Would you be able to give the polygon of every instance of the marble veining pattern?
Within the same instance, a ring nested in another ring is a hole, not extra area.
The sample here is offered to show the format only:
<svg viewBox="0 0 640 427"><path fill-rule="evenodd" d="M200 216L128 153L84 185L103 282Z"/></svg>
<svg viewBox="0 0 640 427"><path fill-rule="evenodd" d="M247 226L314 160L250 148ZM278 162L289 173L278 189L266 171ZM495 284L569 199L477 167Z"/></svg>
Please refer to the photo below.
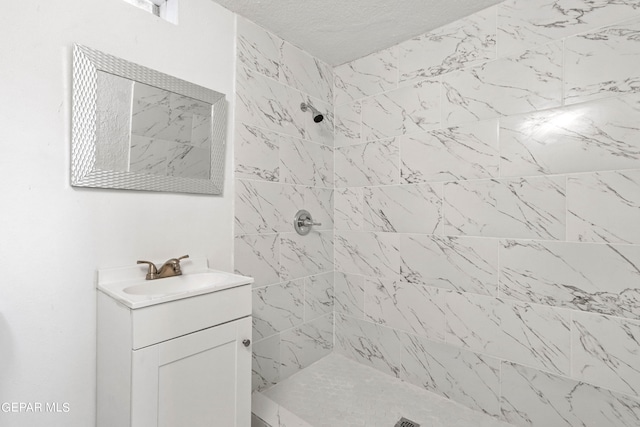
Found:
<svg viewBox="0 0 640 427"><path fill-rule="evenodd" d="M400 141L401 165L401 182L406 184L437 181L452 181L498 177L499 156L498 147L498 125L497 120L489 120L402 137Z"/></svg>
<svg viewBox="0 0 640 427"><path fill-rule="evenodd" d="M337 352L392 376L399 377L401 366L401 344L399 332L390 328L342 315L336 315L336 324L335 343Z"/></svg>
<svg viewBox="0 0 640 427"><path fill-rule="evenodd" d="M439 293L438 289L389 279L365 279L365 319L373 322L399 330L412 333L435 340L444 341L445 315L443 308L443 295Z"/></svg>
<svg viewBox="0 0 640 427"><path fill-rule="evenodd" d="M383 233L343 231L335 233L335 249L336 269L345 273L358 274L371 277L378 277L395 278L399 273L400 266L399 245L399 236L393 233Z"/></svg>
<svg viewBox="0 0 640 427"><path fill-rule="evenodd" d="M527 46L544 44L629 18L635 15L640 15L640 4L635 0L604 0L600 1L546 0L508 0L498 4L498 54L503 56L522 49Z"/></svg>
<svg viewBox="0 0 640 427"><path fill-rule="evenodd" d="M442 185L419 184L415 185L388 186L378 187L365 187L363 191L363 229L367 231L406 232L434 234L442 234Z"/></svg>
<svg viewBox="0 0 640 427"><path fill-rule="evenodd" d="M601 172L589 174L569 176L567 180L567 239L571 241L621 243L640 243L640 223L638 219L638 210L640 206L640 170Z"/></svg>
<svg viewBox="0 0 640 427"><path fill-rule="evenodd" d="M450 73L442 77L443 91L443 119L446 124L451 125L540 110L560 106L562 102L562 43L553 43L515 55L489 62L483 65Z"/></svg>
<svg viewBox="0 0 640 427"><path fill-rule="evenodd" d="M234 153L235 153L235 166L236 178L240 178L278 182L280 179L279 157L280 141L282 135L242 123L236 125Z"/></svg>
<svg viewBox="0 0 640 427"><path fill-rule="evenodd" d="M631 95L622 97L601 100L575 105L569 107L507 118L500 120L500 151L501 158L500 171L502 176L514 176L629 169L640 167L640 142L637 137L640 132L640 95Z"/></svg>
<svg viewBox="0 0 640 427"><path fill-rule="evenodd" d="M330 66L289 43L286 42L281 45L281 66L280 81L288 85L304 92L312 96L323 100L329 102L333 100L333 74Z"/></svg>
<svg viewBox="0 0 640 427"><path fill-rule="evenodd" d="M252 352L252 390L262 390L276 384L280 379L280 335L275 335L266 339L253 343Z"/></svg>
<svg viewBox="0 0 640 427"><path fill-rule="evenodd" d="M365 277L336 271L334 274L334 301L335 313L340 314L348 315L355 318L364 319L364 300L365 296L364 285Z"/></svg>
<svg viewBox="0 0 640 427"><path fill-rule="evenodd" d="M640 72L638 65L640 58L640 19L636 18L630 21L603 28L568 38L565 43L566 55L565 84L565 98L567 104L581 102L593 99L640 91Z"/></svg>
<svg viewBox="0 0 640 427"><path fill-rule="evenodd" d="M234 253L235 257L235 273L255 278L253 287L259 287L280 282L280 248L278 234L265 234L255 235L243 235L235 237Z"/></svg>
<svg viewBox="0 0 640 427"><path fill-rule="evenodd" d="M334 201L335 211L334 215L335 229L339 231L344 230L358 230L362 229L363 223L363 188L338 188L334 190Z"/></svg>
<svg viewBox="0 0 640 427"><path fill-rule="evenodd" d="M333 312L334 302L334 273L330 272L305 278L305 305L304 318L306 322Z"/></svg>
<svg viewBox="0 0 640 427"><path fill-rule="evenodd" d="M433 77L495 58L496 54L496 8L488 8L484 10L420 36L399 44L399 82L413 81Z"/></svg>
<svg viewBox="0 0 640 427"><path fill-rule="evenodd" d="M458 348L435 342L410 334L404 334L401 338L403 346L401 379L424 388L435 393L463 404L468 407L496 416L500 416L500 389L499 385L500 377L500 363L499 359Z"/></svg>
<svg viewBox="0 0 640 427"><path fill-rule="evenodd" d="M236 108L236 121L296 137L303 138L307 135L304 123L305 117L300 108L300 104L305 101L304 95L298 91L262 75L257 72L239 66L237 71Z"/></svg>
<svg viewBox="0 0 640 427"><path fill-rule="evenodd" d="M283 230L285 226L283 217L280 206L282 187L280 184L259 181L241 180L236 180L235 202L236 206L235 211L235 235L246 234L271 233Z"/></svg>
<svg viewBox="0 0 640 427"><path fill-rule="evenodd" d="M444 184L444 229L446 235L462 235L496 237L511 237L553 239L565 238L565 177L542 177L540 178L528 178L450 182Z"/></svg>
<svg viewBox="0 0 640 427"><path fill-rule="evenodd" d="M236 269L256 276L254 387L263 388L297 372L332 351L334 321L336 352L475 409L523 426L640 426L639 372L640 298L638 293L640 177L638 68L639 0L508 0L498 5L390 48L336 68L331 88L332 71L305 53L249 23L239 25L239 59L236 107L237 132ZM299 208L307 206L322 224L311 237L300 239L291 230L290 217ZM298 108L303 99L327 114L320 126ZM192 134L202 126L191 123Z"/></svg>
<svg viewBox="0 0 640 427"><path fill-rule="evenodd" d="M572 318L573 324L572 335L574 346L572 354L572 364L573 376L577 379L636 397L640 396L640 322L621 319L596 314L584 313L575 313Z"/></svg>
<svg viewBox="0 0 640 427"><path fill-rule="evenodd" d="M252 316L254 341L266 338L280 332L303 323L304 309L304 285L302 280L297 280L255 289L253 291L253 307Z"/></svg>
<svg viewBox="0 0 640 427"><path fill-rule="evenodd" d="M330 231L313 231L305 236L301 236L294 232L281 233L280 241L281 279L288 280L332 271L334 267L333 260L333 233Z"/></svg>
<svg viewBox="0 0 640 427"><path fill-rule="evenodd" d="M499 299L465 293L447 292L445 296L446 306L446 342L464 348L562 374L570 374L570 332L569 311L520 303L505 302Z"/></svg>
<svg viewBox="0 0 640 427"><path fill-rule="evenodd" d="M335 147L358 144L362 142L361 136L362 132L361 113L362 109L361 102L351 102L353 103L344 104L335 108Z"/></svg>
<svg viewBox="0 0 640 427"><path fill-rule="evenodd" d="M235 158L235 224L234 271L255 277L253 293L253 351L252 386L254 390L264 389L301 370L328 354L333 349L334 273L333 247L334 209L333 189L334 185L333 148L334 144L333 71L329 66L243 18L238 17L234 150ZM293 232L294 213L303 208L311 212L315 221L321 222L310 235L303 237ZM283 408L260 413L276 425L302 425L300 419ZM193 115L192 144L196 148L204 148L200 132L207 122ZM311 103L325 115L323 123L314 123L311 114L300 111L301 102Z"/></svg>
<svg viewBox="0 0 640 427"><path fill-rule="evenodd" d="M326 187L333 187L333 152L330 147L291 137L280 137L280 157L279 166L281 182L291 184Z"/></svg>
<svg viewBox="0 0 640 427"><path fill-rule="evenodd" d="M398 139L393 138L356 145L336 148L334 159L335 187L356 187L372 185L390 185L399 183L399 144Z"/></svg>
<svg viewBox="0 0 640 427"><path fill-rule="evenodd" d="M390 48L339 66L334 69L334 80L335 84L334 101L336 106L364 97L383 92L397 87L397 48Z"/></svg>
<svg viewBox="0 0 640 427"><path fill-rule="evenodd" d="M282 333L281 364L280 379L286 378L310 365L330 353L333 349L333 315L329 314Z"/></svg>
<svg viewBox="0 0 640 427"><path fill-rule="evenodd" d="M440 109L441 105L440 98L440 81L425 80L408 87L404 87L365 99L362 103L362 136L365 141L371 141L429 130L439 127L441 119Z"/></svg>
<svg viewBox="0 0 640 427"><path fill-rule="evenodd" d="M501 240L500 245L500 290L503 297L517 300L623 317L640 320L640 247L625 245L610 245L558 242L543 242L519 240Z"/></svg>
<svg viewBox="0 0 640 427"><path fill-rule="evenodd" d="M400 272L403 280L416 285L424 285L459 291L496 296L498 288L498 241L494 239L484 239L460 237L446 237L417 234L400 235L400 254L401 259Z"/></svg>
<svg viewBox="0 0 640 427"><path fill-rule="evenodd" d="M507 362L503 362L501 368L502 382L501 411L506 420L517 425L528 426L547 426L570 427L578 426L593 427L611 426L620 427L630 427L640 425L640 401L633 398L585 383Z"/></svg>
<svg viewBox="0 0 640 427"><path fill-rule="evenodd" d="M250 21L238 16L237 30L238 34L236 56L241 64L266 76L278 80L280 72L280 52L283 41Z"/></svg>

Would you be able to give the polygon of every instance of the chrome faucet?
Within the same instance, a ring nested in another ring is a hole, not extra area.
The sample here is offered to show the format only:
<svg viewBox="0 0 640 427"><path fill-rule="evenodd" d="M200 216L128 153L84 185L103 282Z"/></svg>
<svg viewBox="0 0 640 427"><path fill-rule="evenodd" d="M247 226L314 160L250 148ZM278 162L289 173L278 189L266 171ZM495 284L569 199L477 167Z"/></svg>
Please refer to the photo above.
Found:
<svg viewBox="0 0 640 427"><path fill-rule="evenodd" d="M177 276L182 274L180 263L180 260L187 258L189 258L189 254L178 258L172 258L168 260L158 269L155 264L149 261L139 260L136 262L139 264L148 264L149 266L148 271L146 275L146 280L151 280L169 277Z"/></svg>

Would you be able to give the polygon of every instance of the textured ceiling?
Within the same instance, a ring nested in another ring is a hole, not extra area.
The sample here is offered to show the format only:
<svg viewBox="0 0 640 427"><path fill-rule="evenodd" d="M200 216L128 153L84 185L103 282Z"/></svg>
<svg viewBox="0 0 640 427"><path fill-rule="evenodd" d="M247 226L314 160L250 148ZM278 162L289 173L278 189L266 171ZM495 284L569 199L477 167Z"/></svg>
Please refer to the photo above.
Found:
<svg viewBox="0 0 640 427"><path fill-rule="evenodd" d="M391 46L451 22L498 3L503 0L241 0L213 0L226 8L250 20L331 65L339 65Z"/></svg>

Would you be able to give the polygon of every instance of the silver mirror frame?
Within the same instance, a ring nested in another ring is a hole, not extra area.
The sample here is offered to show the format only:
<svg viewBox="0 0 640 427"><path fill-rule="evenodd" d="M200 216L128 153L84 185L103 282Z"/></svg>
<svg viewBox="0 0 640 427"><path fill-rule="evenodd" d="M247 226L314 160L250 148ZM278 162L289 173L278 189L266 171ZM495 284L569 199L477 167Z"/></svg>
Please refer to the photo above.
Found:
<svg viewBox="0 0 640 427"><path fill-rule="evenodd" d="M227 106L225 95L198 85L171 76L76 43L73 52L73 100L72 113L71 186L86 187L192 193L221 195L224 183L224 171L226 144ZM211 180L153 175L131 172L101 170L96 168L97 129L96 123L97 91L97 76L98 70L199 100L212 105L212 115Z"/></svg>

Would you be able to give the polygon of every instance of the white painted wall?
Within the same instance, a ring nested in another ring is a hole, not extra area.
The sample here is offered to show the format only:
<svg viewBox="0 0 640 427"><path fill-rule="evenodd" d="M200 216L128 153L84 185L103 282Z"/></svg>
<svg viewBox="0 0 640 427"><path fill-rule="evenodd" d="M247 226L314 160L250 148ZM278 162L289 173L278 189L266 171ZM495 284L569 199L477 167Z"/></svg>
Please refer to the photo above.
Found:
<svg viewBox="0 0 640 427"><path fill-rule="evenodd" d="M232 208L231 149L227 154L226 196L220 197L71 188L69 184L71 88L71 51L74 41L227 94L233 103L235 15L209 0L185 0L180 3L179 25L170 24L120 0L4 0L0 17L0 222L0 257L3 266L0 275L0 402L69 402L69 414L17 414L0 412L1 426L44 426L85 427L95 425L95 274L97 269L131 264L141 258L159 261L181 254L205 255L215 269L232 270Z"/></svg>

